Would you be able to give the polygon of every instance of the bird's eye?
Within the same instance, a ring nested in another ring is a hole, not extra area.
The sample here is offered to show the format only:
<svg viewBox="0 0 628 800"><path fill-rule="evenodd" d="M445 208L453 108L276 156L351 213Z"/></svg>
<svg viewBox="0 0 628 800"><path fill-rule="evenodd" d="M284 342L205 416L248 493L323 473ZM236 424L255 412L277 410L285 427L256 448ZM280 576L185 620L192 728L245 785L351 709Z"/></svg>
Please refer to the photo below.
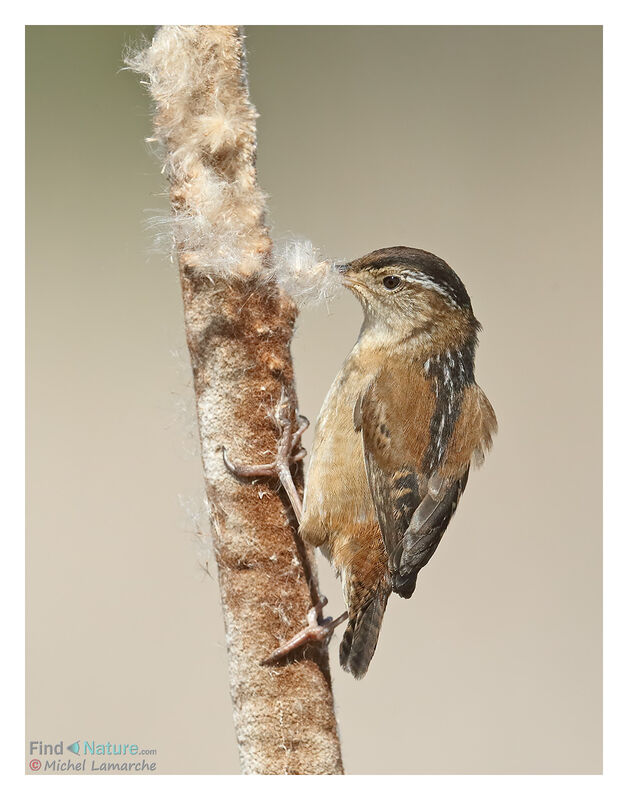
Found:
<svg viewBox="0 0 628 800"><path fill-rule="evenodd" d="M388 290L392 290L398 287L401 282L401 277L394 275L389 275L383 278L383 283L384 287Z"/></svg>

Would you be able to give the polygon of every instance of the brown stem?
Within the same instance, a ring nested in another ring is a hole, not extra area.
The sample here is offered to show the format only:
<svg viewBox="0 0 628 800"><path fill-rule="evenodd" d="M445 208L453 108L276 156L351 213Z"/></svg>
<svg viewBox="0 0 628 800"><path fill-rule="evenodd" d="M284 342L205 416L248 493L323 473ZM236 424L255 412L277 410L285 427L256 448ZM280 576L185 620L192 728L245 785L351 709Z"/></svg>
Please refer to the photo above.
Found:
<svg viewBox="0 0 628 800"><path fill-rule="evenodd" d="M213 520L213 536L224 615L235 726L243 773L334 774L343 772L326 648L317 646L286 665L259 666L265 656L300 629L318 592L312 552L298 539L292 515L275 478L243 482L229 472L223 461L223 447L239 463L271 462L276 455L278 431L273 416L283 392L294 410L296 403L290 345L296 313L294 302L267 276L272 247L264 222L264 201L255 179L255 111L249 102L244 73L242 34L235 26L166 26L158 31L150 47L131 62L132 67L147 74L156 104L155 133L165 146L165 170L168 175L183 298L186 333L193 371L206 487ZM294 468L297 489L302 490L302 467ZM295 414L292 429L295 434L301 423Z"/></svg>

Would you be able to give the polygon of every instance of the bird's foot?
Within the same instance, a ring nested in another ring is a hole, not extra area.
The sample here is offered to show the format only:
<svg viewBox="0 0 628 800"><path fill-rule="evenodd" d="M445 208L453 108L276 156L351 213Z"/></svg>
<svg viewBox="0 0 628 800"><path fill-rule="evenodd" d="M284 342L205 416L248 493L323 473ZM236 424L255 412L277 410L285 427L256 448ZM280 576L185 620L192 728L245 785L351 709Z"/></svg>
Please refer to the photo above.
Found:
<svg viewBox="0 0 628 800"><path fill-rule="evenodd" d="M327 598L321 595L318 603L309 610L307 614L308 625L288 641L276 649L259 664L263 665L269 665L282 659L304 645L312 643L327 643L336 627L346 620L349 615L345 612L335 619L330 617L322 618L322 609L327 603Z"/></svg>
<svg viewBox="0 0 628 800"><path fill-rule="evenodd" d="M228 470L234 475L241 478L274 477L279 479L289 498L299 523L302 515L302 506L300 498L292 477L291 466L305 458L306 450L300 445L302 435L309 425L309 420L301 415L296 414L298 425L296 431L292 432L293 408L283 388L275 416L280 433L275 460L267 464L247 465L237 464L231 461L223 446L223 460ZM298 447L297 453L293 452Z"/></svg>

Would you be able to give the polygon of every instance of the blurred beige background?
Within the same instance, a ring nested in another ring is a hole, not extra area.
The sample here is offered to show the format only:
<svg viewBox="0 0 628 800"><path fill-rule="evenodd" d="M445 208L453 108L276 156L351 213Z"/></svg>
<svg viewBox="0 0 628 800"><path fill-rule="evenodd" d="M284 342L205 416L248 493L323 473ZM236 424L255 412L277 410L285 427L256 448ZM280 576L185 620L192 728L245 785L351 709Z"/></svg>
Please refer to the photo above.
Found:
<svg viewBox="0 0 628 800"><path fill-rule="evenodd" d="M259 120L259 176L269 198L275 236L304 235L335 257L353 257L378 247L406 243L443 256L463 277L483 324L476 375L500 417L500 434L484 469L472 475L461 507L411 601L392 598L370 674L360 684L338 669L336 636L331 655L346 769L352 773L585 773L601 771L601 29L593 27L255 27L248 29L250 84ZM56 27L27 30L27 335L28 339L27 740L89 739L133 742L155 749L160 773L239 772L227 684L225 648L214 566L203 572L193 515L202 495L177 275L166 254L153 251L145 218L167 208L158 164L143 141L152 131L148 101L134 74L120 71L122 49L151 28ZM328 308L309 309L300 320L294 348L302 412L315 418L328 386L359 331L360 309L348 295ZM332 612L341 610L339 586L326 567L322 577Z"/></svg>

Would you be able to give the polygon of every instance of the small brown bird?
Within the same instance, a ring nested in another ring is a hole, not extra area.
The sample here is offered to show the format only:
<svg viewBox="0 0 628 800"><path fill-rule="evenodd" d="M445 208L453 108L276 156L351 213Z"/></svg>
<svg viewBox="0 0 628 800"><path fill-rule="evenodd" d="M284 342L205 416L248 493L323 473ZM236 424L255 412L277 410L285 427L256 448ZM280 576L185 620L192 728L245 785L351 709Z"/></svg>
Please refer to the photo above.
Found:
<svg viewBox="0 0 628 800"><path fill-rule="evenodd" d="M307 478L300 532L303 538L323 551L340 575L350 620L340 647L341 666L358 678L365 675L375 650L384 613L391 590L408 599L414 592L418 573L433 555L465 489L471 462L481 463L497 428L494 410L474 379L474 358L480 326L473 313L470 298L459 276L440 258L422 250L401 246L378 250L339 268L345 285L359 298L365 314L359 338L329 391L318 420Z"/></svg>
<svg viewBox="0 0 628 800"><path fill-rule="evenodd" d="M471 463L481 464L497 427L494 411L474 378L474 359L480 325L473 314L470 298L460 278L441 258L422 250L400 246L378 250L338 268L343 282L361 301L365 317L357 342L332 385L318 418L302 510L290 473L290 463L306 453L301 449L292 457L306 423L303 417L295 435L285 402L280 402L278 420L282 433L276 462L250 467L234 466L225 455L226 466L239 477L279 476L300 521L300 536L326 554L341 578L349 621L340 648L340 665L358 679L365 675L373 656L388 599L392 591L407 599L414 593L418 573L432 557L465 489ZM309 626L275 651L264 663L274 662L308 641L325 641L347 616L323 620L319 618L325 597L308 614Z"/></svg>

